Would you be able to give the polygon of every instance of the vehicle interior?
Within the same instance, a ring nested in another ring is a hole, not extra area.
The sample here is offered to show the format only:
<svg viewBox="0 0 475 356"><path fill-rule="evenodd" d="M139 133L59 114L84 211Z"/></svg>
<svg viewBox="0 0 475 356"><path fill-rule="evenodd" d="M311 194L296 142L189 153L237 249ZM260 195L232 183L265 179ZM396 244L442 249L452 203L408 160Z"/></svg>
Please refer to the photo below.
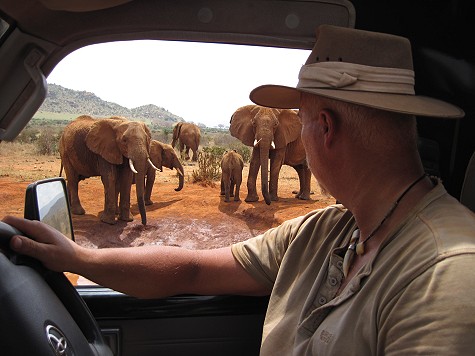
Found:
<svg viewBox="0 0 475 356"><path fill-rule="evenodd" d="M418 1L396 0L212 0L199 1L185 0L0 0L0 141L12 141L22 131L47 96L47 77L59 62L73 51L91 44L142 39L218 43L303 49L312 49L315 39L315 29L320 23L395 34L409 38L412 44L416 81L416 93L441 99L461 107L465 112L465 117L457 120L418 118L421 156L428 173L439 176L448 192L474 209L475 182L472 168L468 169L470 159L475 150L475 73L475 43L469 39L475 30L473 1L431 0ZM101 287L73 287L63 275L49 271L36 262L14 254L8 247L9 237L16 232L4 223L0 227L0 282L1 324L0 349L4 355L259 355L260 338L267 302L267 297L181 295L159 300L141 300ZM38 218L38 193L33 189L24 208L26 216ZM69 341L65 353L57 353L64 344L62 337Z"/></svg>

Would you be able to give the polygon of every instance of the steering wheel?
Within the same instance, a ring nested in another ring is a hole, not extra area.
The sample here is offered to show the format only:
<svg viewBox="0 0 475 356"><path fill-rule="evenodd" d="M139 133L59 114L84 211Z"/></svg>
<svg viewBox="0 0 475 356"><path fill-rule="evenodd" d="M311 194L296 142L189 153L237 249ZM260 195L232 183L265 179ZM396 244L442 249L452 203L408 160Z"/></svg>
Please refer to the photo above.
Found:
<svg viewBox="0 0 475 356"><path fill-rule="evenodd" d="M7 355L59 355L63 356L76 355L88 355L112 356L111 350L105 343L98 325L87 306L64 274L51 271L35 260L15 253L8 247L11 237L16 234L25 235L6 223L0 221L0 323L1 327L0 346L1 353Z"/></svg>

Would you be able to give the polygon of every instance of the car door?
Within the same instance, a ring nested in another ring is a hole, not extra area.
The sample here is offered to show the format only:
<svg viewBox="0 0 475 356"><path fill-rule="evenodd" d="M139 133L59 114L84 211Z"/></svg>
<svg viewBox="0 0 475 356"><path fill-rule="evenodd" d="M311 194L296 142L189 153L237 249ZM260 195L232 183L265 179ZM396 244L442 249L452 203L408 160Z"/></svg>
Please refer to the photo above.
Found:
<svg viewBox="0 0 475 356"><path fill-rule="evenodd" d="M99 324L105 338L115 355L258 355L264 317L268 298L264 297L216 296L200 296L186 295L157 300L139 300L102 287L92 288L77 287Z"/></svg>

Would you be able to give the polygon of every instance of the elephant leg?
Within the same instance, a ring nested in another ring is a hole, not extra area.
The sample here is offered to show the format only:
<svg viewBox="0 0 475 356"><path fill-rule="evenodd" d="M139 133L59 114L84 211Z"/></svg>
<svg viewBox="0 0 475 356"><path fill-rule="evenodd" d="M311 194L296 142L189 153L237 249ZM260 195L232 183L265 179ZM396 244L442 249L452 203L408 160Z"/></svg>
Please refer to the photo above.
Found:
<svg viewBox="0 0 475 356"><path fill-rule="evenodd" d="M285 149L279 149L271 152L270 159L271 164L270 165L270 172L269 193L272 201L279 201L278 194L278 181L280 172L284 159Z"/></svg>
<svg viewBox="0 0 475 356"><path fill-rule="evenodd" d="M151 195L154 182L156 177L156 173L155 169L148 169L146 178L145 191L144 197L145 205L151 205L154 203L151 199Z"/></svg>
<svg viewBox="0 0 475 356"><path fill-rule="evenodd" d="M189 146L185 145L185 160L189 160L190 158L189 154L190 148Z"/></svg>
<svg viewBox="0 0 475 356"><path fill-rule="evenodd" d="M296 198L304 200L309 200L310 198L310 191L311 173L310 169L305 165L301 164L302 165L293 166L297 173L299 178L299 191L294 191L291 193L295 194L295 198Z"/></svg>
<svg viewBox="0 0 475 356"><path fill-rule="evenodd" d="M245 199L246 202L253 202L258 201L258 197L257 193L256 186L257 175L260 167L260 163L259 150L253 149L250 163L247 183L247 187L248 193Z"/></svg>
<svg viewBox="0 0 475 356"><path fill-rule="evenodd" d="M119 209L119 219L128 222L133 221L133 216L130 211L130 195L131 187L133 179L133 172L127 167L122 166L119 171L118 178L120 182ZM135 185L139 184L138 179Z"/></svg>
<svg viewBox="0 0 475 356"><path fill-rule="evenodd" d="M192 161L196 161L194 162L198 161L198 150L196 149L192 149L193 156L192 157Z"/></svg>
<svg viewBox="0 0 475 356"><path fill-rule="evenodd" d="M225 194L225 185L224 176L222 173L220 188L220 196L224 196Z"/></svg>
<svg viewBox="0 0 475 356"><path fill-rule="evenodd" d="M300 190L298 195L297 198L304 200L310 200L310 196L311 192L310 190L311 182L311 177L312 175L310 170L307 165L301 165L301 172L299 175L300 186Z"/></svg>
<svg viewBox="0 0 475 356"><path fill-rule="evenodd" d="M239 197L240 191L240 187L242 180L242 173L240 170L234 173L234 178L233 180L235 185L234 192L234 201L240 201L240 195Z"/></svg>
<svg viewBox="0 0 475 356"><path fill-rule="evenodd" d="M82 206L79 198L78 191L79 179L76 177L69 178L69 175L66 176L68 177L67 184L67 188L68 188L71 207L71 213L75 215L83 215L85 214L85 210Z"/></svg>
<svg viewBox="0 0 475 356"><path fill-rule="evenodd" d="M234 197L235 182L234 177L231 173L230 180L230 197Z"/></svg>
<svg viewBox="0 0 475 356"><path fill-rule="evenodd" d="M66 161L65 159L63 163L65 173L67 178L67 186L69 195L69 199L71 208L70 209L72 214L77 215L84 215L85 211L80 202L78 191L78 187L80 179L78 175Z"/></svg>
<svg viewBox="0 0 475 356"><path fill-rule="evenodd" d="M234 201L238 201L242 200L240 198L240 185L241 183L237 184L236 184L234 197Z"/></svg>
<svg viewBox="0 0 475 356"><path fill-rule="evenodd" d="M179 146L180 156L183 160L185 155L184 148L185 150L185 146L180 140L179 142Z"/></svg>
<svg viewBox="0 0 475 356"><path fill-rule="evenodd" d="M116 192L116 186L115 182L117 175L115 168L109 170L101 175L101 180L103 184L104 190L105 199L104 204L104 209L100 217L101 221L112 225L116 223L115 215L117 203L116 200L117 195Z"/></svg>
<svg viewBox="0 0 475 356"><path fill-rule="evenodd" d="M303 188L305 184L304 182L306 178L305 179L305 174L303 170L303 166L301 165L297 165L299 166L293 166L297 173L299 178L299 191L295 191L291 192L294 193L296 198L300 199L303 193Z"/></svg>
<svg viewBox="0 0 475 356"><path fill-rule="evenodd" d="M228 202L230 201L230 189L231 183L230 176L228 171L227 171L223 173L224 190L225 200L223 201Z"/></svg>
<svg viewBox="0 0 475 356"><path fill-rule="evenodd" d="M118 179L116 179L115 182L115 195L114 199L115 205L115 214L118 215L120 214L119 206L118 205L119 197L120 187L120 183Z"/></svg>

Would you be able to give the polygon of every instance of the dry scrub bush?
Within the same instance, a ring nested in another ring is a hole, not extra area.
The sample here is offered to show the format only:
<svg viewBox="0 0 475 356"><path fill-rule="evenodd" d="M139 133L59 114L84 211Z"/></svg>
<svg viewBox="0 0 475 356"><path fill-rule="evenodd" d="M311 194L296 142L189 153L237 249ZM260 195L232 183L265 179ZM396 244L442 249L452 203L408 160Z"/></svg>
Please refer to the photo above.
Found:
<svg viewBox="0 0 475 356"><path fill-rule="evenodd" d="M41 131L38 137L36 142L37 148L37 152L42 155L52 155L58 153L58 147L59 137L57 133L51 128L47 127Z"/></svg>
<svg viewBox="0 0 475 356"><path fill-rule="evenodd" d="M59 139L61 135L61 131L59 128L55 128L48 126L40 126L39 128L27 127L15 138L14 142L20 145L30 144L34 144L36 147L36 153L42 155L53 155L58 153L58 149Z"/></svg>
<svg viewBox="0 0 475 356"><path fill-rule="evenodd" d="M221 175L220 163L223 155L226 150L222 147L216 146L211 147L204 147L202 152L199 152L198 157L198 170L193 170L192 173L193 183L199 182L203 185L208 186L214 186L214 181L220 179Z"/></svg>
<svg viewBox="0 0 475 356"><path fill-rule="evenodd" d="M153 130L152 133L152 139L154 139L163 143L170 144L171 144L172 138L172 134L173 132L171 128L161 128L163 129Z"/></svg>

